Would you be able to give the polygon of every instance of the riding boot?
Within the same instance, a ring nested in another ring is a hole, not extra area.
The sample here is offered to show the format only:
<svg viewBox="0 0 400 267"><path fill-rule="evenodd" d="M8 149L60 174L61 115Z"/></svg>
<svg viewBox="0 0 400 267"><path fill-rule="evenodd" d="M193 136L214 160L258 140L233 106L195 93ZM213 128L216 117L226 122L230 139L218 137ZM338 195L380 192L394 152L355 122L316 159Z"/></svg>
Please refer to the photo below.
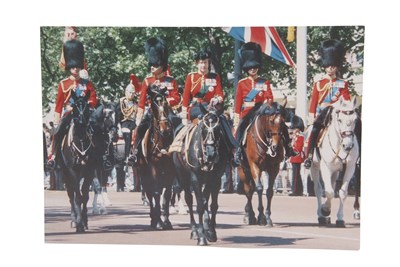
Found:
<svg viewBox="0 0 400 267"><path fill-rule="evenodd" d="M310 135L307 149L306 158L304 162L304 166L307 170L308 169L312 166L311 165L313 157L313 153L317 143L317 139L319 135L320 129L319 124L314 124Z"/></svg>
<svg viewBox="0 0 400 267"><path fill-rule="evenodd" d="M285 157L288 158L292 156L294 156L298 155L298 153L294 151L291 145L290 139L287 126L286 126L285 122L282 122L281 129L282 127L282 132L281 130L282 135L283 143L285 150Z"/></svg>
<svg viewBox="0 0 400 267"><path fill-rule="evenodd" d="M240 145L236 150L232 161L232 165L233 167L237 167L240 166L241 161L242 157L242 149Z"/></svg>
<svg viewBox="0 0 400 267"><path fill-rule="evenodd" d="M139 142L140 142L140 138L137 137L137 134L138 128L134 128L136 129L132 132L132 150L131 148L132 153L133 154L128 157L128 163L132 165L133 166L137 164L138 158L137 158Z"/></svg>
<svg viewBox="0 0 400 267"><path fill-rule="evenodd" d="M124 152L125 158L125 162L129 164L130 159L131 161L131 156L130 154L131 150L132 134L134 133L130 132L123 132L123 136L125 144L125 154Z"/></svg>

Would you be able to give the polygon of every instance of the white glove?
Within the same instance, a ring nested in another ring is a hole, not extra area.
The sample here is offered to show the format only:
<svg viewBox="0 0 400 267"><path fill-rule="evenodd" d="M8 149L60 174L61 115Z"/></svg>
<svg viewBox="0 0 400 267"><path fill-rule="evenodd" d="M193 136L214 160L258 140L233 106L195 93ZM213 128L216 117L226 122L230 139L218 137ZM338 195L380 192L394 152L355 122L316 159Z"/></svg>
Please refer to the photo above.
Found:
<svg viewBox="0 0 400 267"><path fill-rule="evenodd" d="M182 118L182 124L185 126L189 125L188 124L188 119L184 118L183 120Z"/></svg>
<svg viewBox="0 0 400 267"><path fill-rule="evenodd" d="M136 127L140 125L141 121L140 117L139 119L138 117L135 122L136 126Z"/></svg>
<svg viewBox="0 0 400 267"><path fill-rule="evenodd" d="M214 106L219 103L219 101L217 97L215 97L211 99L210 102L210 106Z"/></svg>
<svg viewBox="0 0 400 267"><path fill-rule="evenodd" d="M79 72L79 77L86 80L89 80L89 76L87 70L85 69L81 69Z"/></svg>

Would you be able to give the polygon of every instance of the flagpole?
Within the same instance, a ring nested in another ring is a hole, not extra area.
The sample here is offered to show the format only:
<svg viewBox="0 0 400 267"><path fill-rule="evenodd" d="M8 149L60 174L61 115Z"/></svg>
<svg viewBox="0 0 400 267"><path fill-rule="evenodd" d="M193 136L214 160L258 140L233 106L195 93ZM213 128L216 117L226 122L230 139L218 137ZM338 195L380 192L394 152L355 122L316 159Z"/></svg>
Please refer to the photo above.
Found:
<svg viewBox="0 0 400 267"><path fill-rule="evenodd" d="M307 118L308 120L308 110L307 87L307 27L297 27L296 40L297 38L297 55L296 53L297 58L296 62L297 68L297 87L296 108L296 115L302 118L305 124L308 125Z"/></svg>
<svg viewBox="0 0 400 267"><path fill-rule="evenodd" d="M241 62L240 57L238 52L242 44L242 42L238 40L235 39L234 48L234 63L235 61L234 68L234 90L236 91L237 85L241 77ZM236 92L235 93L234 95L236 95Z"/></svg>

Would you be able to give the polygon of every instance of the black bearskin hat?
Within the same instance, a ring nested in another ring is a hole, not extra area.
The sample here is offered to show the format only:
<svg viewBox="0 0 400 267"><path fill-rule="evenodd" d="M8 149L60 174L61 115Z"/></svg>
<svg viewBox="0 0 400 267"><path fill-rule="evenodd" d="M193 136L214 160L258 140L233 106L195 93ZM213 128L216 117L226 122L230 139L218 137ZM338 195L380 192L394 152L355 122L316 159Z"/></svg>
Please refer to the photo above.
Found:
<svg viewBox="0 0 400 267"><path fill-rule="evenodd" d="M156 37L153 37L146 41L145 45L145 49L148 59L148 64L149 68L152 66L161 66L163 67L163 71L166 71L168 67L168 52L167 47L165 41L160 38Z"/></svg>
<svg viewBox="0 0 400 267"><path fill-rule="evenodd" d="M243 44L239 51L239 54L241 59L242 65L242 69L247 72L249 69L254 68L260 68L262 64L262 57L261 46L258 44L253 42L250 42Z"/></svg>
<svg viewBox="0 0 400 267"><path fill-rule="evenodd" d="M197 52L194 56L194 60L196 61L200 60L211 59L211 57L212 55L210 50L206 49L201 49L201 50Z"/></svg>
<svg viewBox="0 0 400 267"><path fill-rule="evenodd" d="M65 62L66 70L69 70L74 67L83 69L84 67L84 49L83 44L79 41L75 39L65 42L63 47Z"/></svg>
<svg viewBox="0 0 400 267"><path fill-rule="evenodd" d="M302 118L296 115L293 115L290 121L291 123L291 124L290 128L292 129L296 129L296 128L303 132L305 127L304 128L304 123Z"/></svg>
<svg viewBox="0 0 400 267"><path fill-rule="evenodd" d="M337 40L331 39L323 42L322 43L320 49L320 57L321 55L320 63L322 67L327 67L332 66L341 67L345 54L345 50L341 42Z"/></svg>

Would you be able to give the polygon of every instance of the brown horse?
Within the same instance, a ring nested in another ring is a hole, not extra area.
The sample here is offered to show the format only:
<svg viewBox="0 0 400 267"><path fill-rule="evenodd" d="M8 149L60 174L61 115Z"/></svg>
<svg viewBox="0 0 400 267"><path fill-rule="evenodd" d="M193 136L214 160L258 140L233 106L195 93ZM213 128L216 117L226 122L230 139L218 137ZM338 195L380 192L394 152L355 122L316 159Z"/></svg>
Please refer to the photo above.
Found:
<svg viewBox="0 0 400 267"><path fill-rule="evenodd" d="M247 203L245 207L245 213L244 222L250 225L255 224L273 226L272 221L270 217L271 213L271 203L273 195L273 188L274 182L279 171L279 166L284 157L284 150L281 138L281 127L285 120L284 111L284 107L275 102L271 105L265 104L256 112L256 116L248 129L246 140L243 150L244 157L241 161L241 166L238 167L238 173L241 181L244 187L244 192L247 198ZM268 175L268 187L266 190L267 202L267 206L264 216L262 197L263 187L261 179L261 175L264 170ZM253 211L252 202L252 197L255 190L258 195L258 208L259 214L257 220Z"/></svg>
<svg viewBox="0 0 400 267"><path fill-rule="evenodd" d="M173 181L176 176L172 158L166 153L173 140L173 125L170 116L172 112L168 105L165 95L165 90L161 90L157 88L150 88L148 93L151 98L151 107L150 111L151 121L149 128L143 139L144 144L142 152L143 155L139 158L138 165L138 171L141 178L142 185L148 199L150 208L151 227L157 229L173 229L169 219L169 201L171 197L172 185ZM160 196L163 195L163 206L161 210ZM164 215L164 220L161 219L161 215ZM165 187L165 194L162 193ZM163 214L160 213L163 209Z"/></svg>

